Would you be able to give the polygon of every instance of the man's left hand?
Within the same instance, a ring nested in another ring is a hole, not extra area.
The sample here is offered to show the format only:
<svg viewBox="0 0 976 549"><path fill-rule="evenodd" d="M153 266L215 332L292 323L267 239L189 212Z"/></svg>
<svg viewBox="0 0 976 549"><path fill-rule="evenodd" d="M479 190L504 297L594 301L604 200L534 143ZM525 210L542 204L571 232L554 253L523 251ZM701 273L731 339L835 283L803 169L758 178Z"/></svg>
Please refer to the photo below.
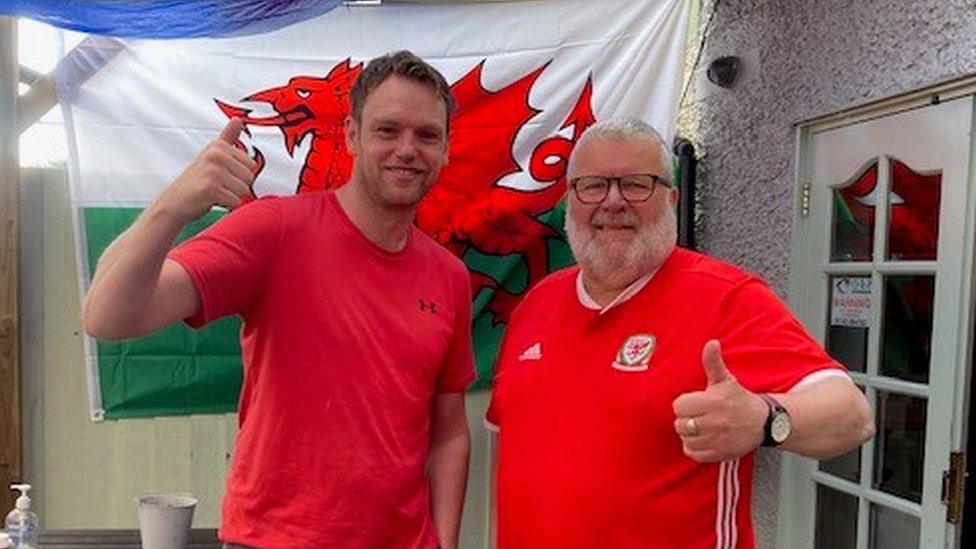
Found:
<svg viewBox="0 0 976 549"><path fill-rule="evenodd" d="M675 430L682 440L684 454L696 461L706 463L733 460L757 448L763 440L764 425L768 414L768 407L761 397L741 386L725 365L718 340L710 340L703 346L702 361L708 384L703 391L697 391L683 394L673 401L673 407L676 417L674 424Z"/></svg>

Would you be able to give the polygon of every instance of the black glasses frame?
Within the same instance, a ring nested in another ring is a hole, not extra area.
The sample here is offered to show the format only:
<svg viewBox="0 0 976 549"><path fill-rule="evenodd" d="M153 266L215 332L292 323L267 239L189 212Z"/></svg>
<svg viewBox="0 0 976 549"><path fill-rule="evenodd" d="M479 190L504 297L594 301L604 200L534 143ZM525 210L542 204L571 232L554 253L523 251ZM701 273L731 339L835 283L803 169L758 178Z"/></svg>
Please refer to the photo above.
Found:
<svg viewBox="0 0 976 549"><path fill-rule="evenodd" d="M671 183L666 179L659 175L651 173L634 173L611 177L594 175L577 177L570 180L570 185L573 189L576 196L579 201L584 204L598 204L604 201L608 195L612 185L616 183L621 196L627 203L639 203L644 202L650 199L659 184L668 188L672 187ZM628 194L621 185L621 181L633 177L646 177L651 180L651 184L645 197L643 194L635 196ZM598 199L594 197L584 199L580 192L578 185L579 181L584 180L602 180L605 184L603 191Z"/></svg>

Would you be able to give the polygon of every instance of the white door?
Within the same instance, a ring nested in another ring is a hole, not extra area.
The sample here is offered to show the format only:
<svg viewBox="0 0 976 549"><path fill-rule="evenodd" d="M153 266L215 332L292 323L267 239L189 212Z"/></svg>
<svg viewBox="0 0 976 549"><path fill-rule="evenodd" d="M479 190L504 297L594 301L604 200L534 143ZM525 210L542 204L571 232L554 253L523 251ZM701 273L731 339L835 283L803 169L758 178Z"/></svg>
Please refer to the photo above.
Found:
<svg viewBox="0 0 976 549"><path fill-rule="evenodd" d="M811 127L801 131L798 153L799 201L794 229L790 303L810 331L821 338L830 353L848 366L856 383L863 388L875 412L878 433L873 440L845 456L822 462L793 457L782 460L779 547L883 549L953 547L957 529L948 522L942 493L943 473L949 466L950 453L960 449L971 324L972 216L969 191L973 97L966 97L840 127Z"/></svg>

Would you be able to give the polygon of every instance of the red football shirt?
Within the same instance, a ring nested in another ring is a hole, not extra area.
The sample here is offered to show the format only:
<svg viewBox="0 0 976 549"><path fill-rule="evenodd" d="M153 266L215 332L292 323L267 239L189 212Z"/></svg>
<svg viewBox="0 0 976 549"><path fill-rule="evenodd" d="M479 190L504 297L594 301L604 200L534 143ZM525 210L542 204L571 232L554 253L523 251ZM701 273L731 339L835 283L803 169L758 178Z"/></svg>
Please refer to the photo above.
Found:
<svg viewBox="0 0 976 549"><path fill-rule="evenodd" d="M744 386L755 392L785 392L813 371L839 368L762 281L730 265L687 250L677 249L648 283L633 296L601 313L582 305L576 290L578 267L553 274L530 292L511 318L500 353L494 391L486 420L500 428L498 474L498 535L500 548L713 548L753 547L750 511L753 455L720 464L700 464L686 457L674 428L673 400L681 394L705 389L707 383L700 359L705 341L719 338L727 366Z"/></svg>
<svg viewBox="0 0 976 549"><path fill-rule="evenodd" d="M239 314L243 320L241 341L245 374L239 409L240 428L223 504L220 536L224 541L264 548L353 548L374 547L431 548L439 545L430 515L429 484L424 470L428 449L431 399L438 393L463 391L474 377L470 332L470 289L466 267L456 258L415 228L402 252L388 253L368 240L348 219L332 193L314 193L287 198L258 200L226 216L208 230L169 254L188 271L202 299L202 311L188 322L196 327L224 315Z"/></svg>

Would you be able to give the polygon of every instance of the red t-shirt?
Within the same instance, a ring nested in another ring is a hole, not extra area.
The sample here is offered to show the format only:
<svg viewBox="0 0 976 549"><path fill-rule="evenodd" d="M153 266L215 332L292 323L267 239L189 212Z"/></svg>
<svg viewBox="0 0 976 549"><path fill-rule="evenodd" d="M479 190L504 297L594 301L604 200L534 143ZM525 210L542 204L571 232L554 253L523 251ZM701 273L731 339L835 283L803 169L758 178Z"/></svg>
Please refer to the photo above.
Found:
<svg viewBox="0 0 976 549"><path fill-rule="evenodd" d="M719 338L727 366L743 385L754 392L785 392L811 372L842 367L829 357L762 281L730 265L687 250L677 249L644 287L631 298L601 313L584 307L577 296L575 267L553 274L532 290L513 315L500 350L494 392L486 420L500 428L498 474L498 533L500 549L734 548L754 546L750 514L753 454L722 464L700 464L684 456L680 439L674 430L673 400L683 393L703 390L707 384L700 357L705 341Z"/></svg>
<svg viewBox="0 0 976 549"><path fill-rule="evenodd" d="M315 193L286 198L258 200L226 216L206 231L168 254L186 269L200 294L202 311L186 321L196 327L222 316L238 313L243 319L241 341L245 376L239 406L240 428L223 504L220 536L223 541L263 548L431 548L439 543L430 517L429 484L425 474L432 397L437 393L463 391L474 377L470 330L470 289L468 272L459 260L414 227L404 250L393 254L376 246L353 225L332 193Z"/></svg>

